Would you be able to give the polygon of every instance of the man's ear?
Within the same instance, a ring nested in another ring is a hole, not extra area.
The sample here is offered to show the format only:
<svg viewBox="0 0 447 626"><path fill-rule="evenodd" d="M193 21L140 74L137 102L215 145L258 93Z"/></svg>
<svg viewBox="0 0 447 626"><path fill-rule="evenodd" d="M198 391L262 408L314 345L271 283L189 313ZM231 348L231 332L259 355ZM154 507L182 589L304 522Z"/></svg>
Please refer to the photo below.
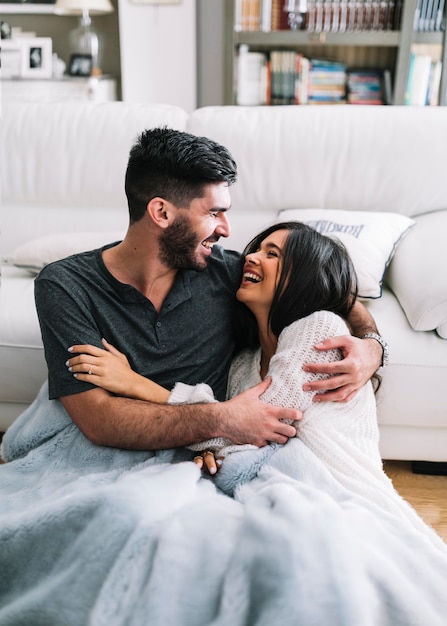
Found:
<svg viewBox="0 0 447 626"><path fill-rule="evenodd" d="M160 197L155 197L147 204L147 211L152 221L161 228L165 228L171 224L175 217L176 209L172 204Z"/></svg>

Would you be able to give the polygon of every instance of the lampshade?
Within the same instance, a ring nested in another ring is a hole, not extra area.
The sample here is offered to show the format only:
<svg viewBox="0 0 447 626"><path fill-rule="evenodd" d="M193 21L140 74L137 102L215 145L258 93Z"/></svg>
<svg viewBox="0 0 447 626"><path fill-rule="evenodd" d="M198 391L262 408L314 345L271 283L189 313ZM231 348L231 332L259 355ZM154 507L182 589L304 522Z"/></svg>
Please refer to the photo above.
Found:
<svg viewBox="0 0 447 626"><path fill-rule="evenodd" d="M57 0L55 6L55 13L59 15L71 15L80 16L86 11L91 15L98 15L110 13L114 11L113 5L112 5L110 0Z"/></svg>

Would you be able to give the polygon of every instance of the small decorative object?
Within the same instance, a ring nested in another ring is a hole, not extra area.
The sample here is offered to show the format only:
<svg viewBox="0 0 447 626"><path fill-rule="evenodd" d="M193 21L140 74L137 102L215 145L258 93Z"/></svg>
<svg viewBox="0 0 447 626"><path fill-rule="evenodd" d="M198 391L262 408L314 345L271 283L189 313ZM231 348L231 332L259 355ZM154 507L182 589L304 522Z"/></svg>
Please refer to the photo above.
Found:
<svg viewBox="0 0 447 626"><path fill-rule="evenodd" d="M290 29L294 31L299 30L305 30L306 28L307 0L287 0L284 5L284 9L288 14L288 21Z"/></svg>
<svg viewBox="0 0 447 626"><path fill-rule="evenodd" d="M52 39L47 37L37 37L30 39L20 39L21 55L21 77L26 78L51 78L52 74Z"/></svg>
<svg viewBox="0 0 447 626"><path fill-rule="evenodd" d="M58 57L57 53L53 53L52 62L52 74L53 78L60 79L62 78L66 68L66 63L59 57Z"/></svg>
<svg viewBox="0 0 447 626"><path fill-rule="evenodd" d="M92 73L93 59L92 55L88 54L74 54L70 56L69 72L69 76L90 77Z"/></svg>
<svg viewBox="0 0 447 626"><path fill-rule="evenodd" d="M11 26L8 22L4 21L0 21L0 35L2 40L6 40L11 39L11 33L12 31Z"/></svg>
<svg viewBox="0 0 447 626"><path fill-rule="evenodd" d="M91 15L102 15L113 12L114 9L110 0L57 0L55 6L55 13L59 15L73 15L81 17L79 25L75 30L70 33L70 47L73 55L91 55L91 64L90 73L96 75L101 74L99 58L100 54L99 37L93 26ZM78 75L86 75L84 74L75 74Z"/></svg>

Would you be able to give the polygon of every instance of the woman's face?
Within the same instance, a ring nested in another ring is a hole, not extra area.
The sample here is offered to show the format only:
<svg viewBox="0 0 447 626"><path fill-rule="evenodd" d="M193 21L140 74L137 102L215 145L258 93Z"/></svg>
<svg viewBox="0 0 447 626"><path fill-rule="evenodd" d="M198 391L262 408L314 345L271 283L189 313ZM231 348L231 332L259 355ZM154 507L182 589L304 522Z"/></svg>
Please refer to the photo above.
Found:
<svg viewBox="0 0 447 626"><path fill-rule="evenodd" d="M262 241L258 250L246 256L241 284L236 294L237 299L245 304L255 314L262 312L269 313L283 265L283 252L289 232L283 229L272 233Z"/></svg>

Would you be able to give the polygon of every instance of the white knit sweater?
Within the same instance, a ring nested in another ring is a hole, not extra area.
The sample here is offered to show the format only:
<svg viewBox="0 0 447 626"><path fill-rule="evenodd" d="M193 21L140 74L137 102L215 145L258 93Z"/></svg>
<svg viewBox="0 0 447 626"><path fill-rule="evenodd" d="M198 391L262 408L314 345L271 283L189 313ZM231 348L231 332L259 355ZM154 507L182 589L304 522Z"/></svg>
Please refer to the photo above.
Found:
<svg viewBox="0 0 447 626"><path fill-rule="evenodd" d="M349 402L312 402L315 392L303 392L302 384L327 376L304 372L302 366L306 363L320 363L339 360L341 356L338 350L318 351L313 347L324 339L350 333L345 322L335 314L325 311L319 311L288 326L280 335L276 352L270 362L268 374L273 378L266 392L261 396L263 401L278 406L298 408L304 412L304 418L294 424L297 428L297 435L325 465L336 479L346 488L387 510L407 519L418 529L426 533L433 539L434 535L412 508L397 492L383 470L378 444L379 440L375 398L371 383L366 384ZM253 351L244 351L234 359L230 371L227 394L229 399L260 382L260 349ZM206 384L193 387L185 385L175 385L170 403L214 401L211 390ZM218 457L255 446L237 446L224 439L213 439L191 447L197 450L212 449ZM294 475L294 464L293 455L278 455L274 455L270 462L288 475ZM281 467L285 457L286 465Z"/></svg>
<svg viewBox="0 0 447 626"><path fill-rule="evenodd" d="M297 435L335 472L350 473L352 458L362 456L369 460L369 464L381 469L381 461L378 449L378 431L374 396L371 384L367 384L349 403L334 402L328 403L315 403L311 401L316 392L303 392L303 383L327 377L326 375L306 373L302 368L303 364L311 362L321 363L339 360L341 356L339 350L317 351L313 346L327 338L350 333L347 326L339 316L326 311L319 311L288 326L279 336L277 350L271 360L268 373L272 378L272 383L262 397L264 401L277 406L296 407L304 412L304 418L295 424L298 429ZM245 350L234 359L230 371L226 397L230 398L261 382L260 363L261 350ZM193 387L179 383L173 389L169 402L176 403L214 401L211 389L204 384ZM220 437L191 446L191 449L199 451L206 449L212 450L219 456L225 457L228 453L254 447L245 445L240 447Z"/></svg>

